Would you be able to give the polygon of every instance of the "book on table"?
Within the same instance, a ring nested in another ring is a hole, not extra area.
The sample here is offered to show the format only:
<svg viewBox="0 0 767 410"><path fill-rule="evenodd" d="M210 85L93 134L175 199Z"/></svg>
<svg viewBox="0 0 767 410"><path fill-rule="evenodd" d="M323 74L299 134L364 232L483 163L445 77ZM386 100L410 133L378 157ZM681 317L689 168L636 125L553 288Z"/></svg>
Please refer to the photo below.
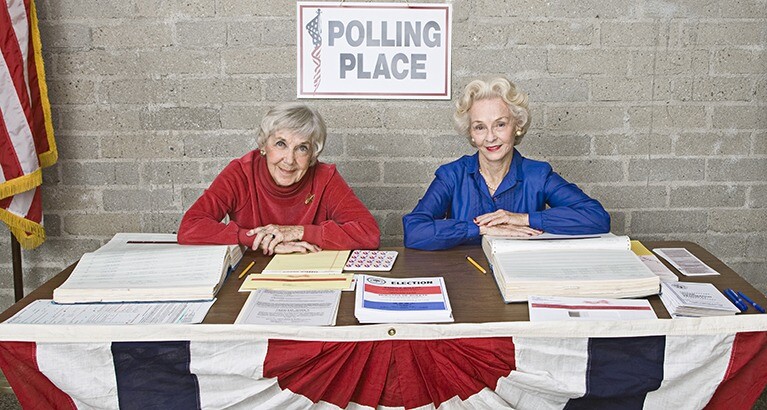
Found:
<svg viewBox="0 0 767 410"><path fill-rule="evenodd" d="M234 268L242 256L242 249L237 245L179 245L174 234L119 233L101 248L82 257L68 279L53 292L53 301L58 303L131 302L195 300L210 300L216 295L228 272Z"/></svg>
<svg viewBox="0 0 767 410"><path fill-rule="evenodd" d="M562 235L551 235L549 240L545 234L537 240L529 240L484 236L482 246L504 301L509 302L525 302L529 295L548 296L596 297L619 298L642 297L659 293L659 279L631 250L629 237L609 234L590 237L576 237L572 239Z"/></svg>

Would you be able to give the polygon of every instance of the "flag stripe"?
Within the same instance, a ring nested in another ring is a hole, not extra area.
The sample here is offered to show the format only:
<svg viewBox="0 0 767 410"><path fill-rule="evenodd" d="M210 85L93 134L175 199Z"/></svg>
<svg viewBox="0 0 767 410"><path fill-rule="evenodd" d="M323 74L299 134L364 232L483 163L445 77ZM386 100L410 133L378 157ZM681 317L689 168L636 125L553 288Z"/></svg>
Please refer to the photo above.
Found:
<svg viewBox="0 0 767 410"><path fill-rule="evenodd" d="M648 393L645 402L645 408L649 409L682 408L702 408L708 403L725 373L729 359L733 339L732 335L722 334L706 336L666 336L664 368L664 378L659 389Z"/></svg>
<svg viewBox="0 0 767 410"><path fill-rule="evenodd" d="M642 409L647 392L657 390L663 379L663 373L665 338L661 336L635 338L595 338L589 340L588 351L588 361L586 377L586 393L583 397L569 401L564 408L568 410L607 409L619 408L626 409Z"/></svg>
<svg viewBox="0 0 767 410"><path fill-rule="evenodd" d="M368 284L365 284L365 291L377 294L406 294L410 295L417 294L441 294L442 292L440 286L423 286L401 287L394 287L380 286Z"/></svg>
<svg viewBox="0 0 767 410"><path fill-rule="evenodd" d="M17 45L19 52L21 67L21 78L16 81L19 88L20 99L24 102L25 112L27 112L27 119L30 120L31 116L27 109L29 108L29 102L28 97L30 96L28 67L30 38L29 33L29 23L25 4L25 0L6 0L7 6L8 14L12 23L14 36L17 41ZM20 89L23 84L24 90Z"/></svg>
<svg viewBox="0 0 767 410"><path fill-rule="evenodd" d="M527 409L562 409L570 399L583 396L586 392L585 376L587 369L588 338L555 338L513 337L516 369L507 376L500 379L496 391L512 408Z"/></svg>
<svg viewBox="0 0 767 410"><path fill-rule="evenodd" d="M37 358L40 371L55 386L62 391L67 393L71 399L73 408L98 409L118 409L118 402L116 394L117 384L112 363L111 343L42 343L37 345Z"/></svg>
<svg viewBox="0 0 767 410"><path fill-rule="evenodd" d="M0 221L5 223L24 249L34 248L44 241L45 233L42 224L42 207L39 187L42 183L41 168L56 163L57 155L47 95L35 5L33 0L6 0L0 8Z"/></svg>
<svg viewBox="0 0 767 410"><path fill-rule="evenodd" d="M31 114L29 107L29 90L27 86L28 27L23 1L11 0L7 8L0 8L0 19L10 23L5 30L0 30L0 42L2 49L3 58L0 62L0 110L6 123L6 128L15 151L15 155L21 167L20 173L8 179L34 172L39 166L29 121Z"/></svg>
<svg viewBox="0 0 767 410"><path fill-rule="evenodd" d="M365 308L382 310L393 311L401 311L405 312L410 311L439 310L445 310L445 304L442 302L418 302L414 303L406 302L381 302L366 300L362 302Z"/></svg>
<svg viewBox="0 0 767 410"><path fill-rule="evenodd" d="M118 389L119 404L121 409L172 408L185 409L201 409L197 379L190 371L190 350L188 341L170 341L168 342L112 342L112 352Z"/></svg>
<svg viewBox="0 0 767 410"><path fill-rule="evenodd" d="M276 378L265 377L262 372L268 344L266 339L244 341L230 341L226 343L196 342L190 343L191 360L190 365L190 371L197 376L200 392L201 407L215 409L229 408L240 409L266 408L265 403L282 392ZM312 403L305 399L305 407Z"/></svg>
<svg viewBox="0 0 767 410"><path fill-rule="evenodd" d="M13 196L10 204L7 210L21 217L25 217L30 209L32 205L35 193L37 189L34 190L26 191Z"/></svg>
<svg viewBox="0 0 767 410"><path fill-rule="evenodd" d="M723 381L717 388L712 400L708 404L709 408L748 408L757 400L764 390L767 383L767 373L764 368L767 364L767 350L763 347L767 345L767 332L743 332L735 336L731 352L728 369Z"/></svg>
<svg viewBox="0 0 767 410"><path fill-rule="evenodd" d="M5 135L0 135L5 140L3 149L5 158L2 164L5 177L4 180L11 180L33 172L37 167L37 158L31 132L19 96L14 87L14 82L11 76L11 69L8 65L5 49L3 49L3 58L0 58L0 114L3 118Z"/></svg>
<svg viewBox="0 0 767 410"><path fill-rule="evenodd" d="M438 408L443 410L473 408L558 409L569 408L749 408L767 383L767 318L753 314L746 317L656 321L547 324L518 323L442 326L424 325L383 325L297 330L281 327L255 326L119 326L45 327L29 325L4 325L0 332L0 340L42 340L35 344L0 341L0 363L14 388L26 389L44 379L51 389L65 392L79 408L155 407L212 408ZM24 408L59 404L35 392L21 397ZM397 326L397 337L390 340L386 330Z"/></svg>
<svg viewBox="0 0 767 410"><path fill-rule="evenodd" d="M55 386L38 367L37 349L34 342L2 342L0 346L0 364L8 381L13 387L14 392L21 404L26 407L44 408L69 409L77 409L70 396Z"/></svg>

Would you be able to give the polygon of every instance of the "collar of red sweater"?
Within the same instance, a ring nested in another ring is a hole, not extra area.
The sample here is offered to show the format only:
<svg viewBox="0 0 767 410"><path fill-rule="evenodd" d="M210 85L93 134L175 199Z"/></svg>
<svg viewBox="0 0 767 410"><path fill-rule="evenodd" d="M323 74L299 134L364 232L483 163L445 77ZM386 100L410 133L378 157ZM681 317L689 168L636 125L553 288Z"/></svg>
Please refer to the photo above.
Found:
<svg viewBox="0 0 767 410"><path fill-rule="evenodd" d="M302 178L298 182L288 186L280 186L276 184L269 171L266 158L260 155L256 149L252 156L254 164L253 168L255 181L266 190L271 195L281 198L287 198L302 195L303 192L313 192L312 188L317 177L321 178L326 177L327 172L323 172L327 166L319 162L309 168Z"/></svg>

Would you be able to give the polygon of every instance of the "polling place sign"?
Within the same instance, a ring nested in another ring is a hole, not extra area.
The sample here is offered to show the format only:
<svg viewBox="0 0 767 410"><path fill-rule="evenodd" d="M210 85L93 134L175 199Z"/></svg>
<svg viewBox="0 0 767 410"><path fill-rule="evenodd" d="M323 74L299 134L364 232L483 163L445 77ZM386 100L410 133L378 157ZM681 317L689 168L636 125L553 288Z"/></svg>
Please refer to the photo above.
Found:
<svg viewBox="0 0 767 410"><path fill-rule="evenodd" d="M451 30L452 8L449 4L314 2L297 2L297 98L451 99Z"/></svg>

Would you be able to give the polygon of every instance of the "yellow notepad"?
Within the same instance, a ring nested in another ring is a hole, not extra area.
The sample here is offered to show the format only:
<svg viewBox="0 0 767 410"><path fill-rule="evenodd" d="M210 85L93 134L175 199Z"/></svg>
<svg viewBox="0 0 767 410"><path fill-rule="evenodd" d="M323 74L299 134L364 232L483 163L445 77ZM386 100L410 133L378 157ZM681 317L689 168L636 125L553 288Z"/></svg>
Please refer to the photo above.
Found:
<svg viewBox="0 0 767 410"><path fill-rule="evenodd" d="M349 249L340 251L322 251L314 253L300 254L283 254L275 255L263 271L262 274L326 274L341 273L350 253Z"/></svg>
<svg viewBox="0 0 767 410"><path fill-rule="evenodd" d="M309 274L297 275L275 274L251 274L245 280L238 291L251 291L259 289L288 290L346 290L351 288L354 274Z"/></svg>

